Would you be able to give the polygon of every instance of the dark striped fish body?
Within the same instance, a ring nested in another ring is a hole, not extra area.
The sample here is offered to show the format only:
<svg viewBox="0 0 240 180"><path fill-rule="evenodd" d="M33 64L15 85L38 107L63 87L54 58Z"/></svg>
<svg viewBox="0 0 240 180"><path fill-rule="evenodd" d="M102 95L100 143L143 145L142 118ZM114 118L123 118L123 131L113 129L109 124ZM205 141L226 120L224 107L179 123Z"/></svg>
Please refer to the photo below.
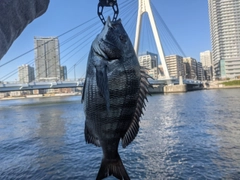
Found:
<svg viewBox="0 0 240 180"><path fill-rule="evenodd" d="M103 152L103 157L101 166L98 174L97 179L102 179L108 176L112 175L120 179L130 179L123 165L120 157L118 153L118 146L121 138L124 148L133 141L137 134L139 129L139 119L142 113L142 109L144 106L144 101L148 92L147 88L148 86L147 76L144 70L141 69L133 47L119 19L117 22L112 22L108 19L101 33L97 36L92 45L89 56L88 61L86 77L83 92L82 101L84 104L84 110L86 118L85 125L85 138L87 143L91 143L102 148Z"/></svg>

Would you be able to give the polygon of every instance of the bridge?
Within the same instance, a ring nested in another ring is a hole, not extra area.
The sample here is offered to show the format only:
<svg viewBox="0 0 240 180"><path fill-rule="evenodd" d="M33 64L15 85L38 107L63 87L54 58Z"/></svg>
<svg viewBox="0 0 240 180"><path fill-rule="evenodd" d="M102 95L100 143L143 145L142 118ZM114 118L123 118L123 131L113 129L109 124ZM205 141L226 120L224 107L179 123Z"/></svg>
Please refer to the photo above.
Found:
<svg viewBox="0 0 240 180"><path fill-rule="evenodd" d="M66 88L70 88L83 87L83 82L81 81L57 81L53 82L40 82L22 83L5 83L7 84L0 83L0 92L18 91L36 90L43 89L51 89Z"/></svg>
<svg viewBox="0 0 240 180"><path fill-rule="evenodd" d="M164 52L165 45L161 42L167 37L160 36L159 29L160 29L155 17L161 18L158 22L164 23L160 27L165 27L165 31L169 32L170 40L178 50L180 52L186 57L184 53L175 39L160 16L158 10L150 0L139 0L129 2L125 1L120 4L120 8L125 16L119 18L127 19L126 23L124 26L130 37L135 36L134 48L137 54L139 53L140 45L140 38L143 20L143 15L147 13L150 22L149 27L151 27L153 35L153 39L155 42L156 50L160 59L163 68L164 78L155 80L150 80L150 83L155 86L162 85L173 85L184 84L192 86L197 86L201 85L201 81L194 80L188 79L183 79L183 82L179 82L179 79L170 77L169 70L165 58L166 54ZM62 53L61 63L65 63L69 60L85 47L90 47L92 40L91 38L96 36L96 34L100 32L96 30L95 24L101 24L101 22L89 24L96 19L100 20L96 17L78 26L73 28L68 31L61 34L56 38L61 38L79 28L80 29L76 34L72 35L66 39L61 44ZM79 87L83 87L83 81L64 81L38 82L34 81L27 83L9 83L8 79L17 74L18 72L18 68L10 72L0 78L0 92L18 91L22 91L42 89L72 88ZM76 78L75 70L78 65L82 62L87 60L87 56L88 52L82 53L82 57L77 61L71 63L73 64L68 70L68 74L74 71L74 79L83 78L81 77ZM18 59L29 52L26 52L19 56L4 63L5 64L0 64L0 68L4 68L8 64ZM132 20L136 23L129 23L132 17L134 17L133 13L134 13L133 9L137 9L137 13L136 18ZM129 24L136 24L135 29L135 33L131 35L133 27L129 31ZM71 42L78 37L85 32L89 33L77 41ZM39 56L34 59L26 62L27 65L33 63L36 58L41 58ZM70 42L72 43L66 48L62 48L64 46ZM59 50L59 46L58 49L54 49L46 53L48 54L55 50ZM134 2L138 2L138 9L135 5ZM34 70L39 73L40 70L39 68ZM36 50L40 45L30 51ZM48 71L52 67L48 67ZM87 42L88 38L91 40ZM39 74L45 73L44 71ZM107 13L111 13L108 10ZM90 31L91 27L93 29ZM86 42L88 44L83 44ZM84 71L83 76L85 76ZM68 52L65 54L63 53Z"/></svg>
<svg viewBox="0 0 240 180"><path fill-rule="evenodd" d="M68 88L72 88L83 87L84 82L82 81L53 81L51 82L41 82L21 83L0 83L0 94L1 92L18 91L37 90L42 89L49 89ZM166 85L170 84L174 85L179 84L179 79L173 78L168 78L170 79L155 80L149 79L150 84L155 86L156 85ZM184 84L194 86L198 86L202 84L202 82L201 81L185 79L183 81Z"/></svg>

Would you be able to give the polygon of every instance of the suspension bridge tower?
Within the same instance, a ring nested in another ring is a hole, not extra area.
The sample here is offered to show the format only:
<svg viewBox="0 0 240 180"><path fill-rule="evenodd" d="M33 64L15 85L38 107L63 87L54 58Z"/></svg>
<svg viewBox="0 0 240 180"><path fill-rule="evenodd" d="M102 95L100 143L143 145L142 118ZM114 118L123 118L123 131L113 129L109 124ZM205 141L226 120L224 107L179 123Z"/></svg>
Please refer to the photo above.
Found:
<svg viewBox="0 0 240 180"><path fill-rule="evenodd" d="M148 13L148 15L153 33L158 53L160 57L164 72L165 76L165 78L170 78L166 63L165 58L164 52L162 46L160 38L156 25L154 17L152 11L150 3L150 0L138 0L139 2L138 9L138 13L136 31L134 48L137 55L138 55L139 48L140 36L142 21L142 17L144 13Z"/></svg>

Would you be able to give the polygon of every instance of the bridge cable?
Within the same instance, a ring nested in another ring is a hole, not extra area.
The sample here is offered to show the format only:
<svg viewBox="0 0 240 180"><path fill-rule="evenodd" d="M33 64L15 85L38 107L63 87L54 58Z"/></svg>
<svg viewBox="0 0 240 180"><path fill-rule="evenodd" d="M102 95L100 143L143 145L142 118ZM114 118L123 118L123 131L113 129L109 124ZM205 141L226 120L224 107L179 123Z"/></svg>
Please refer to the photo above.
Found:
<svg viewBox="0 0 240 180"><path fill-rule="evenodd" d="M68 75L73 69L73 67L77 65L81 62L82 62L83 58L79 59L82 61L79 61L72 66L68 71ZM65 56L61 58L61 60L65 57L67 56ZM75 48L71 51L70 52L71 52L77 48ZM86 29L86 30L90 28L89 27L87 28ZM63 62L66 62L68 60L65 61ZM70 58L68 58L69 61ZM90 34L89 32L88 35ZM71 56L72 57L74 54ZM96 22L95 24L97 24ZM95 28L94 30L96 30ZM71 53L67 53L69 54ZM100 23L100 25L101 25L101 24ZM85 37L86 37L86 36L85 35ZM86 42L86 41L85 40L85 42ZM77 53L78 53L78 52L77 51ZM75 54L76 54L76 53L75 52ZM85 56L84 55L84 57L85 57Z"/></svg>
<svg viewBox="0 0 240 180"><path fill-rule="evenodd" d="M156 13L159 18L162 22L167 31L172 38L173 40L176 44L179 49L184 56L186 57L185 53L184 52L180 46L175 38L171 32L162 18L157 10L153 4L152 5L154 6L152 6Z"/></svg>
<svg viewBox="0 0 240 180"><path fill-rule="evenodd" d="M57 38L63 36L68 33L82 26L96 18L93 18L89 20L69 30L56 37ZM21 57L34 50L43 45L48 43L49 42L53 40L50 40L41 45L17 57L5 63L0 66L1 67ZM80 34L81 34L80 32L76 34L64 41L61 45L62 46L69 42ZM3 80L5 80L17 73L16 71L18 71L18 67L17 70L13 71L9 73L3 77L1 78L6 78ZM34 57L34 59L28 62L29 63L33 63L32 61L36 60L35 59ZM124 3L127 4L132 4L128 2L129 3ZM53 50L49 52L47 53L49 53L53 51L55 50ZM127 7L129 6L125 6L123 7ZM63 50L65 51L68 49ZM61 59L63 59L62 57Z"/></svg>

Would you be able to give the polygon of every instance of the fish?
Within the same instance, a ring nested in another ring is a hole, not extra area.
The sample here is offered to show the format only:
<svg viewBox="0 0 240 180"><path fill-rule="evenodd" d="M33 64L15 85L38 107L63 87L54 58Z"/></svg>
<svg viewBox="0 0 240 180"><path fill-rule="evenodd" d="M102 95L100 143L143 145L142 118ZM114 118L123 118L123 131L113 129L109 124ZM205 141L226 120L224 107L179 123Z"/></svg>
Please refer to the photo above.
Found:
<svg viewBox="0 0 240 180"><path fill-rule="evenodd" d="M143 114L143 110L146 106L149 84L148 80L149 76L146 69L140 66L137 57L130 39L123 26L121 19L114 21L112 21L108 18L102 30L97 36L92 43L88 58L86 75L82 93L82 102L85 115L85 127L84 132L86 143L90 143L102 148L103 155L101 164L96 179L100 180L112 175L119 179L129 180L130 178L123 164L118 151L120 140L123 148L125 148L134 140L138 133L140 119Z"/></svg>

